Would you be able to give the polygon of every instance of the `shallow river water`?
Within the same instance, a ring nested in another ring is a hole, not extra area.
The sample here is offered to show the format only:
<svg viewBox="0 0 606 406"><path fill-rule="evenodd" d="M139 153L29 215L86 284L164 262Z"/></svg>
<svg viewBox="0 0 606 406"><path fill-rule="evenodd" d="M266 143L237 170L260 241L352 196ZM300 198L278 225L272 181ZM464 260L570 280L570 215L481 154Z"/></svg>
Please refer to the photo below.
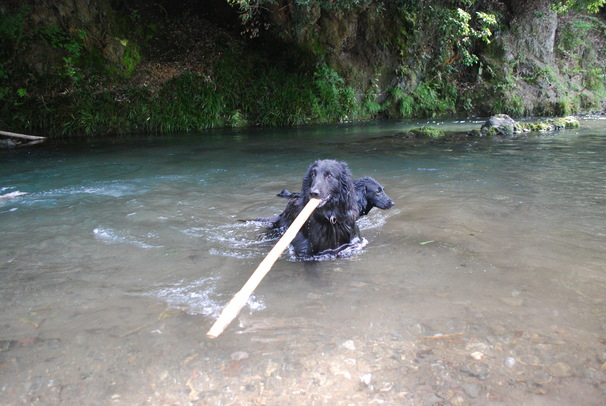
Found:
<svg viewBox="0 0 606 406"><path fill-rule="evenodd" d="M0 152L0 376L0 405L280 405L295 404L318 405L380 404L407 405L604 405L606 390L606 119L581 120L581 128L515 140L459 142L439 145L406 142L391 135L417 123L380 123L273 130L217 131L208 134L45 145L30 149ZM296 262L285 252L223 335L213 340L205 335L226 303L240 288L275 243L258 223L239 221L279 213L287 202L274 195L284 188L297 191L308 164L321 157L346 161L355 177L369 175L381 182L396 205L389 211L374 210L358 222L367 245L352 257L320 262ZM480 127L480 120L431 124L462 132Z"/></svg>

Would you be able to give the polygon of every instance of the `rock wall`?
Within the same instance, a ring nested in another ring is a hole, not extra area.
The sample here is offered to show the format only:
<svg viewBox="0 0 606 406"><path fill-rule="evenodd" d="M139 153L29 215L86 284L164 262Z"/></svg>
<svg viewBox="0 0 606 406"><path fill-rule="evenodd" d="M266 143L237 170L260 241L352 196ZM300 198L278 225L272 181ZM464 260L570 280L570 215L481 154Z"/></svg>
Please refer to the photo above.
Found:
<svg viewBox="0 0 606 406"><path fill-rule="evenodd" d="M65 34L81 46L83 52L92 53L99 53L107 61L108 65L115 67L119 71L134 67L123 67L125 56L131 57L138 52L135 44L129 41L118 33L116 21L116 14L109 0L5 0L0 10L4 14L9 12L18 13L26 13L28 20L28 35L41 38L37 41L35 37L21 59L40 75L48 74L62 64L66 55L66 46L60 42L67 40L60 35Z"/></svg>
<svg viewBox="0 0 606 406"><path fill-rule="evenodd" d="M477 41L472 50L479 55L479 63L472 66L463 66L457 51L447 48L456 46L440 37L439 28L432 19L436 14L432 10L453 5L438 1L425 2L425 10L410 11L406 16L399 15L387 2L364 2L365 6L339 11L324 9L317 5L311 7L297 6L283 0L270 14L280 35L321 56L330 65L343 74L345 78L363 88L378 85L384 101L392 88L397 87L408 93L414 92L416 86L430 75L446 82L455 83L473 107L467 114L493 114L504 109L515 115L539 114L560 115L583 111L596 111L602 109L599 99L605 100L604 84L605 46L604 23L596 23L591 42L584 43L564 53L558 41L563 35L563 31L573 29L560 23L578 17L578 13L559 15L554 9L552 0L521 1L517 0L478 3L489 7L483 11L495 13L499 20L488 45ZM589 63L596 72L593 79L589 78L578 67ZM440 59L440 54L452 53L450 60ZM593 88L588 88L583 82L594 81Z"/></svg>
<svg viewBox="0 0 606 406"><path fill-rule="evenodd" d="M269 18L275 26L275 33L281 37L314 54L341 73L348 81L364 89L378 84L384 91L394 84L394 74L400 62L399 53L389 46L397 22L375 2L367 2L366 6L347 10L330 10L323 8L316 1L312 6L301 5L283 0L270 9Z"/></svg>

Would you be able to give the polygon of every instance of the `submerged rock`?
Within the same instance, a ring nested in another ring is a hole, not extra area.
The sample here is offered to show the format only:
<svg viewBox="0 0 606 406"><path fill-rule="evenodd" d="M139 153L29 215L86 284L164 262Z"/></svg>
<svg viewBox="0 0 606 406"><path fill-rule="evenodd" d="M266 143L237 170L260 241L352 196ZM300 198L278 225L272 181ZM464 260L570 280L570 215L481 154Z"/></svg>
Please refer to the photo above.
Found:
<svg viewBox="0 0 606 406"><path fill-rule="evenodd" d="M549 372L551 376L560 378L564 377L568 377L572 375L572 368L569 364L562 362L557 362L549 367Z"/></svg>
<svg viewBox="0 0 606 406"><path fill-rule="evenodd" d="M424 139L435 140L443 138L446 134L442 131L432 127L424 126L422 127L413 129L395 134L396 137L404 139Z"/></svg>
<svg viewBox="0 0 606 406"><path fill-rule="evenodd" d="M15 148L17 147L17 143L10 139L0 139L0 149L10 149Z"/></svg>
<svg viewBox="0 0 606 406"><path fill-rule="evenodd" d="M579 122L576 118L571 116L543 119L532 122L519 122L505 114L498 114L490 117L479 129L474 129L470 131L446 131L428 126L424 126L417 128L409 129L382 138L393 140L394 138L413 145L438 144L444 144L462 142L477 142L480 138L489 139L494 138L498 140L503 138L514 139L523 135L542 132L553 132L565 129L576 128L580 126Z"/></svg>

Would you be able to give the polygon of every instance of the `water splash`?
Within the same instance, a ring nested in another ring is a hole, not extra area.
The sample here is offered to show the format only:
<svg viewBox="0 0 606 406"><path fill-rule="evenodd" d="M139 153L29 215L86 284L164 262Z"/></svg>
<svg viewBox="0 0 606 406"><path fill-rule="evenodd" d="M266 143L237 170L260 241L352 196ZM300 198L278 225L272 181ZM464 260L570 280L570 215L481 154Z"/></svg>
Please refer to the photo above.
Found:
<svg viewBox="0 0 606 406"><path fill-rule="evenodd" d="M147 249L154 248L161 248L164 246L158 245L151 245L144 242L138 240L133 237L127 232L126 233L117 231L109 228L98 227L93 230L94 237L104 242L112 244L129 244L134 245L138 247ZM156 236L152 234L146 235L152 239Z"/></svg>
<svg viewBox="0 0 606 406"><path fill-rule="evenodd" d="M5 201L21 196L28 194L25 192L16 191L3 194L8 188L0 188L0 203L2 203Z"/></svg>
<svg viewBox="0 0 606 406"><path fill-rule="evenodd" d="M275 239L270 233L259 233L260 227L250 222L237 222L218 226L194 227L190 227L182 232L190 237L203 238L212 243L217 244L217 247L210 248L208 252L212 255L229 257L242 259L249 258L257 258L266 254L267 249Z"/></svg>
<svg viewBox="0 0 606 406"><path fill-rule="evenodd" d="M179 282L155 292L155 296L167 302L169 306L182 310L192 315L204 315L214 318L218 318L225 305L226 302L222 295L216 293L216 283L219 277L208 277L188 283ZM263 300L251 295L246 305L250 311L257 311L264 310L266 306Z"/></svg>
<svg viewBox="0 0 606 406"><path fill-rule="evenodd" d="M338 258L348 258L363 252L363 248L367 246L368 242L365 238L356 238L352 242L334 250L327 250L313 256L305 257L300 257L296 255L291 245L289 248L290 261L296 262L303 261L301 262L310 261L321 262L334 260Z"/></svg>

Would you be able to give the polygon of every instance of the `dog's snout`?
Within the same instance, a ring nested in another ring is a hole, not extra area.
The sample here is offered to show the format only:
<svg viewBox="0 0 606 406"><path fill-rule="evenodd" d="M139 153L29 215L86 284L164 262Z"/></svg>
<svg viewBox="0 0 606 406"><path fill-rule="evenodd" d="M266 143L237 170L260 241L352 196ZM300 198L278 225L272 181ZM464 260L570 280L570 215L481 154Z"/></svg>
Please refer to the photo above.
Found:
<svg viewBox="0 0 606 406"><path fill-rule="evenodd" d="M311 190L310 191L310 196L313 198L320 198L320 191L317 189L313 189Z"/></svg>

